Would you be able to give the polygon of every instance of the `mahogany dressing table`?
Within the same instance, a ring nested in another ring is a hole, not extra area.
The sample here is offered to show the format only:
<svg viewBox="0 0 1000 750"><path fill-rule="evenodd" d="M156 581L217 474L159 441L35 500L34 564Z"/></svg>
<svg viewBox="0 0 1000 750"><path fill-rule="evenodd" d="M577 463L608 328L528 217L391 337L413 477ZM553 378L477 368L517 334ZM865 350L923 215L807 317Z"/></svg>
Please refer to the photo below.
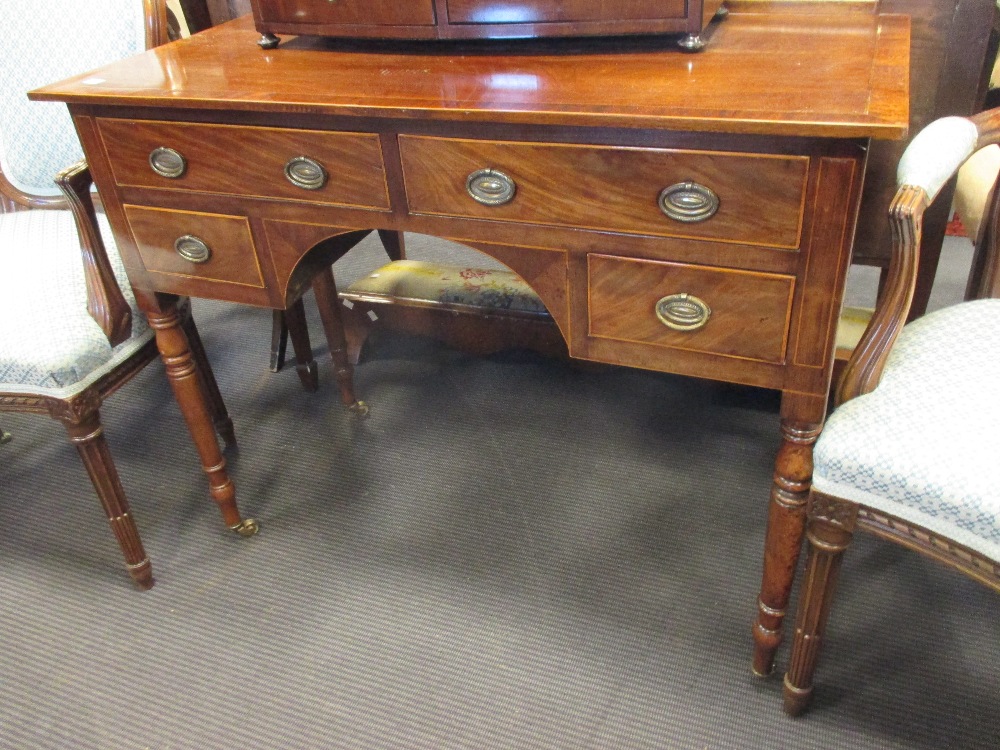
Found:
<svg viewBox="0 0 1000 750"><path fill-rule="evenodd" d="M754 672L771 672L802 539L813 445L824 421L839 316L870 138L901 138L908 121L909 19L837 4L789 14L736 2L703 53L680 53L670 38L495 43L334 41L300 36L261 51L251 19L243 18L133 58L32 92L33 99L68 102L138 300L154 327L166 369L227 525L242 523L175 308L179 294L285 309L314 280L335 294L329 265L372 229L417 232L455 240L500 260L525 279L547 305L573 357L780 390L782 443L775 464L755 638ZM344 402L356 404L335 305L324 318Z"/></svg>

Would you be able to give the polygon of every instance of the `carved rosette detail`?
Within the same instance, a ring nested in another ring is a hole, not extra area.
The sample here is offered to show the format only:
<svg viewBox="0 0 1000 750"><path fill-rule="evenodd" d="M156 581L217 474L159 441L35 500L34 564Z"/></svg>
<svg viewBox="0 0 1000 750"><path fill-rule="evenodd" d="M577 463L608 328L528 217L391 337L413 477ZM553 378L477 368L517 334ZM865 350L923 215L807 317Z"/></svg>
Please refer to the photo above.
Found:
<svg viewBox="0 0 1000 750"><path fill-rule="evenodd" d="M814 491L811 497L809 514L810 518L828 523L839 527L847 531L853 531L857 517L859 506L855 503Z"/></svg>

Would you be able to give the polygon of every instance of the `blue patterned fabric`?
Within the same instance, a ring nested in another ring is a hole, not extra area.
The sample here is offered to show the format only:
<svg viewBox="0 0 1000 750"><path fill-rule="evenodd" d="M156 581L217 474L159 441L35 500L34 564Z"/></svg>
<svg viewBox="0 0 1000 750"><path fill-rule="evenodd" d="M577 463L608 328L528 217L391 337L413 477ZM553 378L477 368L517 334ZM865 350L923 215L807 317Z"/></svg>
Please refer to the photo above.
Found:
<svg viewBox="0 0 1000 750"><path fill-rule="evenodd" d="M924 527L1000 561L1000 300L989 299L966 303L934 312L906 326L892 351L879 386L873 392L844 403L831 416L815 447L814 488L877 509Z"/></svg>
<svg viewBox="0 0 1000 750"><path fill-rule="evenodd" d="M142 313L138 312L122 264L103 214L99 219L109 256L121 287L133 310L132 338L112 349L103 331L87 312L87 296L79 240L74 219L69 211L33 210L0 215L0 342L0 392L44 394L65 398L80 391L146 343L153 335Z"/></svg>
<svg viewBox="0 0 1000 750"><path fill-rule="evenodd" d="M80 160L83 154L66 107L60 103L29 102L25 95L31 89L82 73L144 50L145 42L143 3L138 0L3 0L0 4L0 26L4 35L0 63L0 169L15 186L28 193L54 195L58 193L52 179L62 169Z"/></svg>

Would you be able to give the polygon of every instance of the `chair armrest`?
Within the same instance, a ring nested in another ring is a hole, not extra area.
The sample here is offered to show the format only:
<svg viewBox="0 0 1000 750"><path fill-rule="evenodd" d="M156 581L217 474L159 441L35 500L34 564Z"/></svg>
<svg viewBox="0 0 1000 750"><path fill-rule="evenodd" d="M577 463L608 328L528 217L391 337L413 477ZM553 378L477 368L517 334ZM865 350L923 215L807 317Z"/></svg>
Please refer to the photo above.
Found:
<svg viewBox="0 0 1000 750"><path fill-rule="evenodd" d="M113 347L131 337L132 311L119 286L108 258L106 249L96 222L96 215L90 189L92 180L89 169L84 160L58 173L55 181L66 198L78 229L84 268L88 300L87 310L104 332Z"/></svg>
<svg viewBox="0 0 1000 750"><path fill-rule="evenodd" d="M979 146L983 138L976 118L946 117L931 122L911 141L900 160L897 172L897 191L890 206L888 218L892 234L892 249L887 280L872 317L845 369L836 398L838 404L874 390L880 380L888 355L908 316L915 288L923 215L941 189Z"/></svg>

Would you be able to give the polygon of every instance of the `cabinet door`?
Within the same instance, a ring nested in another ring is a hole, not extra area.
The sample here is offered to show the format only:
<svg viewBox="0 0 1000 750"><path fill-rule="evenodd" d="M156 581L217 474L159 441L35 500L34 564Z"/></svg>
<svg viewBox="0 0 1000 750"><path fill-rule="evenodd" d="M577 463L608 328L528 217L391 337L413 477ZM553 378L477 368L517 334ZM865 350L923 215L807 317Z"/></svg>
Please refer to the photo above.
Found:
<svg viewBox="0 0 1000 750"><path fill-rule="evenodd" d="M432 0L339 0L335 3L328 0L257 0L263 22L313 24L388 25L433 25L435 20Z"/></svg>
<svg viewBox="0 0 1000 750"><path fill-rule="evenodd" d="M621 0L617 3L604 0L476 0L447 0L449 23L506 24L558 22L651 20L684 17L686 10L685 0Z"/></svg>

